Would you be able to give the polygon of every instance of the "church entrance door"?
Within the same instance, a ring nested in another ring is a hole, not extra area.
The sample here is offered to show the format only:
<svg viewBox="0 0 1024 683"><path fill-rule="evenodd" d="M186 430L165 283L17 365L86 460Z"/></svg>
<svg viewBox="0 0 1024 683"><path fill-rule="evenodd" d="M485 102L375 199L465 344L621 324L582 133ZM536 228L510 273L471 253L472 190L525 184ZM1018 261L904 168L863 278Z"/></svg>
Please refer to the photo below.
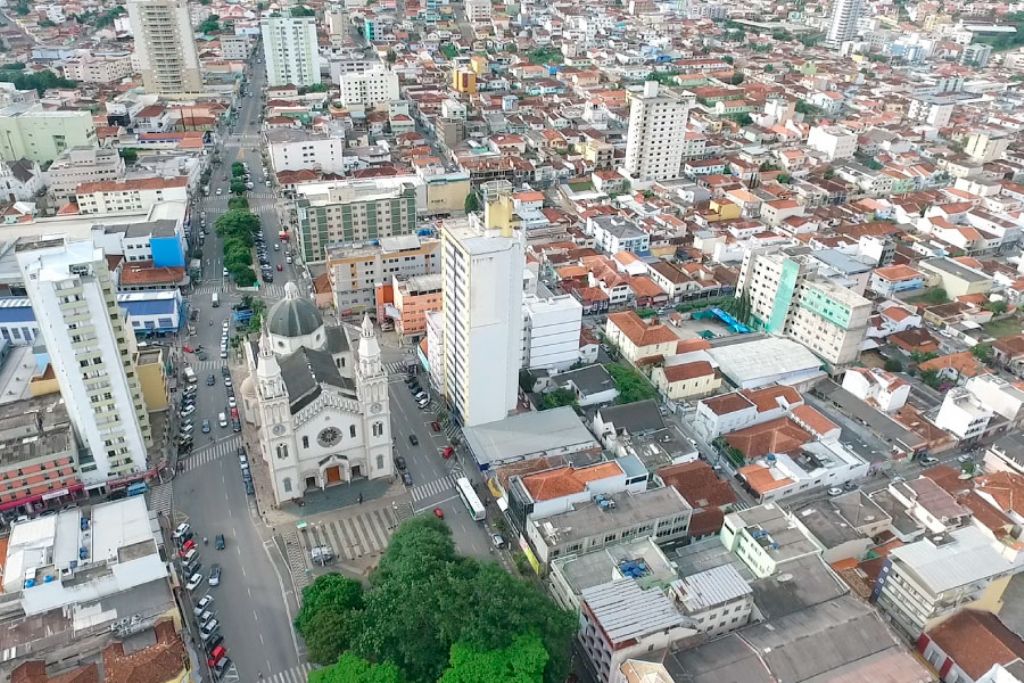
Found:
<svg viewBox="0 0 1024 683"><path fill-rule="evenodd" d="M311 488L315 488L317 486L316 477L310 476L305 478L305 484L307 489Z"/></svg>
<svg viewBox="0 0 1024 683"><path fill-rule="evenodd" d="M326 468L325 473L326 481L328 486L341 482L342 480L341 468L338 466L334 466Z"/></svg>
<svg viewBox="0 0 1024 683"><path fill-rule="evenodd" d="M357 477L361 476L361 473L359 465L355 465L351 467L351 476L353 479Z"/></svg>

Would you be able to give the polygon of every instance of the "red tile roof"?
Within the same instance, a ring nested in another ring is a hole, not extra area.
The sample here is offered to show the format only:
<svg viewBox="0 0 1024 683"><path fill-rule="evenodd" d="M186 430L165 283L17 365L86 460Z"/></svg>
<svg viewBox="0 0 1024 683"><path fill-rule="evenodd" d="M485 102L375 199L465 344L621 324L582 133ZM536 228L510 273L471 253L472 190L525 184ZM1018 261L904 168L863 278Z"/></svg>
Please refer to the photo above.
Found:
<svg viewBox="0 0 1024 683"><path fill-rule="evenodd" d="M188 656L183 643L171 620L158 622L154 628L158 642L145 648L127 653L121 643L114 643L103 650L103 662L106 675L104 683L162 683L175 679L187 668Z"/></svg>
<svg viewBox="0 0 1024 683"><path fill-rule="evenodd" d="M677 365L667 366L663 369L666 378L670 383L691 380L700 377L705 377L714 374L714 369L708 361L701 360Z"/></svg>
<svg viewBox="0 0 1024 683"><path fill-rule="evenodd" d="M746 459L751 459L773 453L789 453L795 451L805 444L813 440L812 435L803 429L787 417L782 417L736 431L729 434L725 437L727 442L742 453Z"/></svg>
<svg viewBox="0 0 1024 683"><path fill-rule="evenodd" d="M114 192L151 190L186 187L189 179L185 176L177 176L168 178L158 177L130 180L108 181L102 181L80 184L76 189L76 194L80 195L101 192Z"/></svg>
<svg viewBox="0 0 1024 683"><path fill-rule="evenodd" d="M551 500L585 491L590 482L624 474L621 466L614 462L607 462L579 469L571 467L560 468L529 475L523 477L522 482L535 501Z"/></svg>
<svg viewBox="0 0 1024 683"><path fill-rule="evenodd" d="M950 617L927 634L970 678L976 680L987 672L996 664L1008 664L1017 659L1024 659L1024 641L1010 630L992 613L966 609Z"/></svg>
<svg viewBox="0 0 1024 683"><path fill-rule="evenodd" d="M710 464L700 460L672 465L660 469L656 472L666 485L674 487L687 501L694 508L718 508L736 502L736 496L728 482L718 477Z"/></svg>
<svg viewBox="0 0 1024 683"><path fill-rule="evenodd" d="M645 347L651 345L677 341L678 337L666 325L659 323L653 323L649 324L643 320L634 311L626 311L611 314L607 317L636 347Z"/></svg>
<svg viewBox="0 0 1024 683"><path fill-rule="evenodd" d="M167 283L175 285L181 282L185 275L185 269L178 267L154 267L152 261L137 261L125 264L121 272L119 285L124 286L143 286Z"/></svg>

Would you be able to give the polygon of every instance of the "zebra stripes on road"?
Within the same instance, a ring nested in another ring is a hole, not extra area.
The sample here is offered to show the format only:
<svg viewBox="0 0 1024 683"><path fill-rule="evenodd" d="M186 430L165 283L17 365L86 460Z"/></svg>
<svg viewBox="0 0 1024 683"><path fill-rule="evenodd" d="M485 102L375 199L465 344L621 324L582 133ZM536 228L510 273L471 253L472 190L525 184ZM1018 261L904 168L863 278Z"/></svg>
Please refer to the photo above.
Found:
<svg viewBox="0 0 1024 683"><path fill-rule="evenodd" d="M302 533L305 547L309 548L320 545L328 545L341 558L352 560L374 553L382 552L399 521L390 508L378 508L339 519L308 525Z"/></svg>
<svg viewBox="0 0 1024 683"><path fill-rule="evenodd" d="M146 495L149 508L154 511L165 514L169 514L172 506L172 495L173 491L171 482L165 482L150 488Z"/></svg>
<svg viewBox="0 0 1024 683"><path fill-rule="evenodd" d="M187 457L179 460L183 465L185 471L190 471L199 467L215 461L229 454L233 454L237 452L237 448L243 444L240 435L235 435L206 446L201 445L197 448Z"/></svg>
<svg viewBox="0 0 1024 683"><path fill-rule="evenodd" d="M274 300L283 299L285 294L285 286L276 284L261 284L259 290L259 295L261 298Z"/></svg>
<svg viewBox="0 0 1024 683"><path fill-rule="evenodd" d="M304 663L284 671L275 673L269 676L265 675L262 680L268 683L306 683L309 673L315 668L313 664L309 663Z"/></svg>
<svg viewBox="0 0 1024 683"><path fill-rule="evenodd" d="M389 374L407 374L408 363L404 361L387 362L383 364L385 371Z"/></svg>
<svg viewBox="0 0 1024 683"><path fill-rule="evenodd" d="M413 486L410 491L413 502L418 502L435 497L443 493L453 490L455 480L450 474L430 482Z"/></svg>
<svg viewBox="0 0 1024 683"><path fill-rule="evenodd" d="M204 361L190 359L187 363L196 373L218 371L222 367L227 364L228 360L219 358L219 349L215 352L207 351L208 356L218 356Z"/></svg>

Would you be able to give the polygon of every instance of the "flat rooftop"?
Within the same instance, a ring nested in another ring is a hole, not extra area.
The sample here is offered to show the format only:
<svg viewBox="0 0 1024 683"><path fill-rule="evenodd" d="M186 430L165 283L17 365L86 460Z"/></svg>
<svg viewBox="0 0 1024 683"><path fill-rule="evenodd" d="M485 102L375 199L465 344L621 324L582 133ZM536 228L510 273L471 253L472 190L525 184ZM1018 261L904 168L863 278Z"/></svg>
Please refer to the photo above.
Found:
<svg viewBox="0 0 1024 683"><path fill-rule="evenodd" d="M765 384L775 377L792 373L811 374L821 369L822 361L810 351L795 341L778 337L765 337L744 342L743 337L739 336L734 343L726 345L714 345L706 352L712 357L719 367L720 372L738 386L764 379Z"/></svg>
<svg viewBox="0 0 1024 683"><path fill-rule="evenodd" d="M483 468L489 467L491 463L507 463L550 452L581 450L599 448L599 444L571 407L563 406L550 410L518 414L505 419L464 429L465 440L478 464Z"/></svg>
<svg viewBox="0 0 1024 683"><path fill-rule="evenodd" d="M751 531L757 530L765 532L766 536L759 537L770 542L766 549L776 563L780 563L815 552L819 549L816 543L807 537L802 531L795 527L780 507L771 502L728 514L726 518L737 517L741 524L734 524L735 527L742 527Z"/></svg>
<svg viewBox="0 0 1024 683"><path fill-rule="evenodd" d="M615 508L603 511L595 501L577 505L574 509L535 521L549 548L625 528L634 527L651 520L668 518L677 515L690 515L692 508L673 487L662 487L635 494L621 494L606 496L615 502Z"/></svg>
<svg viewBox="0 0 1024 683"><path fill-rule="evenodd" d="M932 258L921 262L922 266L946 273L971 283L985 282L991 280L987 275L966 267L957 262L947 258Z"/></svg>

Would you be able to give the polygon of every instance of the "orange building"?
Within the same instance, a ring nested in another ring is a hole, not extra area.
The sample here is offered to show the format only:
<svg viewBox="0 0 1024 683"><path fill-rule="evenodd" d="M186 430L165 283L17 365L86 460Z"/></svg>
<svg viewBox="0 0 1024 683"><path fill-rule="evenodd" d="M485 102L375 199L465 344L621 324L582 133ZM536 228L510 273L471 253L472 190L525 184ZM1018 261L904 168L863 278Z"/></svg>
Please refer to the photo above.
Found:
<svg viewBox="0 0 1024 683"><path fill-rule="evenodd" d="M411 277L406 280L401 280L396 277L393 288L394 306L398 314L395 320L397 331L404 337L419 339L426 334L426 313L441 310L442 304L442 283L440 273Z"/></svg>
<svg viewBox="0 0 1024 683"><path fill-rule="evenodd" d="M52 500L73 498L83 487L78 477L77 450L71 424L59 395L52 394L0 406L0 511L30 505L39 506Z"/></svg>
<svg viewBox="0 0 1024 683"><path fill-rule="evenodd" d="M466 69L457 69L453 70L452 87L457 92L468 94L475 94L477 91L477 75L473 71Z"/></svg>

